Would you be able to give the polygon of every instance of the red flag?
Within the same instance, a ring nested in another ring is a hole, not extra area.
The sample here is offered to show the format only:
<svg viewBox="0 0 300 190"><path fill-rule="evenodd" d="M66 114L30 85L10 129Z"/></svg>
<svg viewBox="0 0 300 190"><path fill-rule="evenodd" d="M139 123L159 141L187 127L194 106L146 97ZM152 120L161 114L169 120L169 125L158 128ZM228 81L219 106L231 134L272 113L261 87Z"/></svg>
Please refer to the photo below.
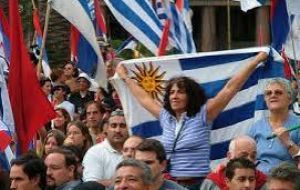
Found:
<svg viewBox="0 0 300 190"><path fill-rule="evenodd" d="M95 13L96 19L97 22L100 28L102 33L106 34L107 32L107 30L105 20L103 16L103 12L99 4L98 0L94 0Z"/></svg>
<svg viewBox="0 0 300 190"><path fill-rule="evenodd" d="M70 44L71 60L73 61L77 60L78 52L77 54L78 50L78 43L80 36L80 34L78 30L72 25L71 24L70 37Z"/></svg>
<svg viewBox="0 0 300 190"><path fill-rule="evenodd" d="M42 36L42 32L40 24L39 15L39 13L37 9L34 9L33 12L33 24L36 31L39 36Z"/></svg>
<svg viewBox="0 0 300 190"><path fill-rule="evenodd" d="M161 40L159 46L158 52L158 56L162 56L165 55L166 48L168 44L169 33L170 25L171 24L169 19L168 18L165 22L165 25L163 31Z"/></svg>
<svg viewBox="0 0 300 190"><path fill-rule="evenodd" d="M23 38L21 20L19 12L18 0L9 0L9 15L11 48L10 73L9 71L8 83L10 99L15 122L18 139L18 146L21 154L28 150L30 142L39 129L43 127L44 124L55 117L55 113L50 103L40 88L36 73L30 60Z"/></svg>
<svg viewBox="0 0 300 190"><path fill-rule="evenodd" d="M292 66L290 65L290 61L288 57L286 55L284 49L283 50L281 53L281 57L283 58L284 62L284 73L286 78L291 79L292 77L292 76L296 78L296 75L294 71Z"/></svg>
<svg viewBox="0 0 300 190"><path fill-rule="evenodd" d="M176 2L176 6L181 13L183 9L184 4L183 6L184 2L183 0L177 0Z"/></svg>

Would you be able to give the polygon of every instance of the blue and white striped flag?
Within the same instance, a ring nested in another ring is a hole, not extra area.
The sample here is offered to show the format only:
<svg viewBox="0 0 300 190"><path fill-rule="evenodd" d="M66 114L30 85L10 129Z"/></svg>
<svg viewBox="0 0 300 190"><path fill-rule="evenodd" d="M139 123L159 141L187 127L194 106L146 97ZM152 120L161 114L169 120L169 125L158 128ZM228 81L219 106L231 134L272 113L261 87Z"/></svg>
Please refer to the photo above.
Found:
<svg viewBox="0 0 300 190"><path fill-rule="evenodd" d="M130 37L123 42L117 50L116 49L117 54L120 54L123 50L128 49L135 50L137 46L137 42L135 38L131 36L132 37Z"/></svg>
<svg viewBox="0 0 300 190"><path fill-rule="evenodd" d="M49 2L51 6L54 9L72 24L81 34L89 44L92 48L98 58L95 71L95 80L105 86L107 78L106 77L105 69L103 60L97 40L95 31L94 26L91 19L90 10L88 6L86 6L87 2L86 0L70 0L66 1L56 0L48 0L48 4Z"/></svg>
<svg viewBox="0 0 300 190"><path fill-rule="evenodd" d="M163 17L165 17L162 9L162 5L156 9L159 12L155 12L155 10L149 1L141 0L105 0L106 4L112 13L121 25L136 39L140 42L147 48L155 55L157 55L160 42L162 37L163 25ZM185 25L182 26L181 23L185 24L184 23L180 15L176 14L174 10L170 8L170 18L168 14L166 15L171 19L173 19L174 25L169 38L170 44L183 53L188 53L195 52L195 48L194 43L192 43L189 34L183 34Z"/></svg>
<svg viewBox="0 0 300 190"><path fill-rule="evenodd" d="M105 0L106 4L112 13L118 21L123 27L125 29L136 39L140 42L147 48L155 55L159 52L157 52L162 34L163 26L151 5L149 1L141 0Z"/></svg>
<svg viewBox="0 0 300 190"><path fill-rule="evenodd" d="M6 60L4 58L0 57L0 138L1 136L0 141L2 141L0 146L2 147L3 143L8 143L10 142L12 137L15 132L15 126L12 112L11 107L8 91L4 74L4 70L7 66ZM10 162L14 157L14 155L9 145L5 147L7 148L5 148L4 152L0 152L0 165L4 170L9 171L10 167ZM10 138L9 142L8 138Z"/></svg>
<svg viewBox="0 0 300 190"><path fill-rule="evenodd" d="M171 24L170 31L173 36L174 41L175 39L176 46L181 52L186 53L195 53L196 49L192 35L188 29L184 20L183 16L178 9L175 4L167 1L166 5L167 5L168 12L168 16L171 20Z"/></svg>
<svg viewBox="0 0 300 190"><path fill-rule="evenodd" d="M249 48L244 49L183 55L167 56L159 58L150 58L131 60L122 62L129 72L129 76L136 79L153 97L160 97L163 92L165 81L176 75L184 75L192 78L199 82L207 94L208 98L213 98L232 76L260 51L267 50L267 48ZM263 87L266 79L273 77L283 77L283 65L280 57L277 53L276 56L272 57L264 64L260 64L256 70L250 77L243 87L214 122L211 133L211 143L212 147L211 156L211 160L217 160L225 157L229 141L236 136L245 134L253 122L264 114L267 109L263 99ZM127 123L131 128L132 133L141 135L145 137L159 137L162 132L158 120L142 107L140 105L123 82L115 74L113 83L119 94L124 110Z"/></svg>

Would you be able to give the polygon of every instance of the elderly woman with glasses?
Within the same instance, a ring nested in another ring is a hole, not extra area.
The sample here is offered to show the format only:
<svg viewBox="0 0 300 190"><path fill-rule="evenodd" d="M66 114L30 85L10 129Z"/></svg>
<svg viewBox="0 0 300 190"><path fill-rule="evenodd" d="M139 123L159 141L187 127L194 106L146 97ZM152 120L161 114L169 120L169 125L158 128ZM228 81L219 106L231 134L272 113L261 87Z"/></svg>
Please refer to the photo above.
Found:
<svg viewBox="0 0 300 190"><path fill-rule="evenodd" d="M289 132L287 130L300 124L300 117L294 115L289 112L289 107L292 101L291 98L292 91L290 83L288 80L281 78L275 78L269 80L266 85L264 92L264 97L269 113L267 117L265 117L258 121L250 128L249 135L255 139L257 143L258 159L258 169L267 174L269 173L271 169L279 164L284 161L293 161L293 156L297 154L299 150L300 140L300 130L296 130ZM267 138L273 134L275 134L277 138Z"/></svg>

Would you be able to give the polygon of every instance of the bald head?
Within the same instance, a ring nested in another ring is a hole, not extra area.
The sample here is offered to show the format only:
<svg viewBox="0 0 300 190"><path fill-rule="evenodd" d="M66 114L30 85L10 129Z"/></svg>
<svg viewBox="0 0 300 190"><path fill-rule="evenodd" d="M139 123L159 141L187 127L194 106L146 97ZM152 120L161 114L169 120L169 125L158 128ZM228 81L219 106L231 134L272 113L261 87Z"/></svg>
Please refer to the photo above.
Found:
<svg viewBox="0 0 300 190"><path fill-rule="evenodd" d="M227 153L227 159L230 160L235 158L239 158L244 157L254 162L256 161L256 144L255 140L248 136L240 136L231 140L230 144L229 145L229 150Z"/></svg>
<svg viewBox="0 0 300 190"><path fill-rule="evenodd" d="M134 156L136 148L143 140L141 137L137 136L132 136L128 138L125 142L123 146L122 152L124 157L127 158L134 158Z"/></svg>

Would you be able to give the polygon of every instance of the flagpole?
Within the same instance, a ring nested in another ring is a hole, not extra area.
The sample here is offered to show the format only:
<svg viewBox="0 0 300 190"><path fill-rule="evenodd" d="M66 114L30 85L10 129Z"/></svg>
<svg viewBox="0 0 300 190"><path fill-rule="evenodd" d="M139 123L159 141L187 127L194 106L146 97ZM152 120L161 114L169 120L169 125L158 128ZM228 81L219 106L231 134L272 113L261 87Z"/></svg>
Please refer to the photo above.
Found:
<svg viewBox="0 0 300 190"><path fill-rule="evenodd" d="M34 34L31 45L34 45L35 43L35 39L37 35L36 31L34 31ZM37 9L36 5L35 0L32 0L33 11Z"/></svg>
<svg viewBox="0 0 300 190"><path fill-rule="evenodd" d="M231 20L230 7L230 0L227 0L227 39L228 47L227 47L230 51L231 47L231 22L230 18Z"/></svg>
<svg viewBox="0 0 300 190"><path fill-rule="evenodd" d="M43 38L41 47L40 51L39 60L37 67L37 73L39 79L40 77L40 76L42 68L42 60L44 52L44 50L46 42L47 35L49 22L51 7L49 1L47 4L45 19L45 21L43 33Z"/></svg>
<svg viewBox="0 0 300 190"><path fill-rule="evenodd" d="M287 9L288 16L288 20L290 28L290 32L289 34L291 39L292 45L293 56L295 61L297 61L295 46L295 44L293 38L294 34L293 33L291 20L290 18L289 5L288 1L286 1ZM296 69L298 69L297 67Z"/></svg>

